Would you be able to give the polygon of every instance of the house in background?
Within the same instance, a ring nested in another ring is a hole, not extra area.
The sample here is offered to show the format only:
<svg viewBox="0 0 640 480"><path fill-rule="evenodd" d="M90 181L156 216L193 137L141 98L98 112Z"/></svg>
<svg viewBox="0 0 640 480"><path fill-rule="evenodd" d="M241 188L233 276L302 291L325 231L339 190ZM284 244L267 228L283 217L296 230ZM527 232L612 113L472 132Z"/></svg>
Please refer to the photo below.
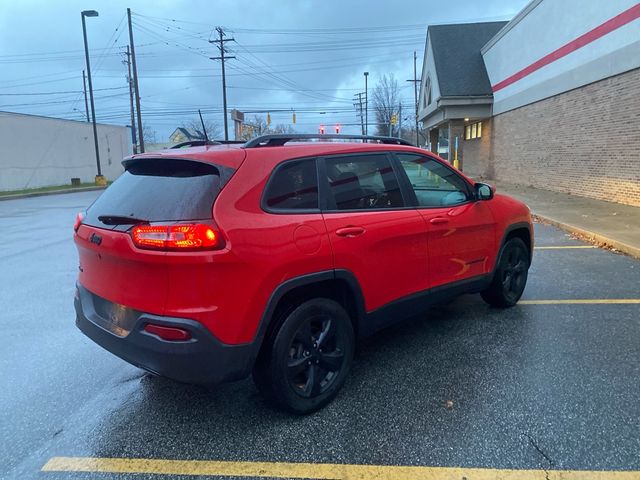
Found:
<svg viewBox="0 0 640 480"><path fill-rule="evenodd" d="M179 143L196 140L204 140L204 137L200 131L193 132L188 129L181 127L177 127L169 137L169 142L155 143L145 143L145 152L157 151L167 149Z"/></svg>
<svg viewBox="0 0 640 480"><path fill-rule="evenodd" d="M438 139L449 138L449 157L453 159L457 137L459 166L466 174L582 196L640 206L640 54L640 3L636 0L533 0L509 22L430 26L428 30L419 101L419 118L428 132L431 151L437 151Z"/></svg>
<svg viewBox="0 0 640 480"><path fill-rule="evenodd" d="M204 139L197 133L194 133L182 127L178 127L170 136L169 139L171 144L175 144L189 141L194 140L200 140Z"/></svg>

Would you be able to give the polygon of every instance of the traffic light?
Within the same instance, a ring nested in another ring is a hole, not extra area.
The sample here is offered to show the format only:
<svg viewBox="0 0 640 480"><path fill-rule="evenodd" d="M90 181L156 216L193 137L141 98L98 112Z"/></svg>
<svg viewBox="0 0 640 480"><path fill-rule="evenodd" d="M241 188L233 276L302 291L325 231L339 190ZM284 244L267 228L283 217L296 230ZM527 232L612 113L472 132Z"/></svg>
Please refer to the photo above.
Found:
<svg viewBox="0 0 640 480"><path fill-rule="evenodd" d="M325 134L325 127L324 125L320 125L319 129L319 133L321 134Z"/></svg>
<svg viewBox="0 0 640 480"><path fill-rule="evenodd" d="M340 124L336 124L335 126L335 130L336 134L339 134L340 132Z"/></svg>
<svg viewBox="0 0 640 480"><path fill-rule="evenodd" d="M292 124L296 124L296 114L294 111L292 114Z"/></svg>
<svg viewBox="0 0 640 480"><path fill-rule="evenodd" d="M391 117L391 125L397 125L397 116L394 112Z"/></svg>

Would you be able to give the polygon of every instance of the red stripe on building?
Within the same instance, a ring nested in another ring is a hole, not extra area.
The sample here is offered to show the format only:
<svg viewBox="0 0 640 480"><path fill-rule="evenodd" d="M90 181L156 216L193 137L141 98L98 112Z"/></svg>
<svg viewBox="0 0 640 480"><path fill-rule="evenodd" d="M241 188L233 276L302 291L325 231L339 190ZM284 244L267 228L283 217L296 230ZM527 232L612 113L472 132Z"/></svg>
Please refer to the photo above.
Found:
<svg viewBox="0 0 640 480"><path fill-rule="evenodd" d="M640 2L632 7L561 47L493 86L493 92L496 92L516 82L547 65L573 52L623 26L639 18L640 16Z"/></svg>

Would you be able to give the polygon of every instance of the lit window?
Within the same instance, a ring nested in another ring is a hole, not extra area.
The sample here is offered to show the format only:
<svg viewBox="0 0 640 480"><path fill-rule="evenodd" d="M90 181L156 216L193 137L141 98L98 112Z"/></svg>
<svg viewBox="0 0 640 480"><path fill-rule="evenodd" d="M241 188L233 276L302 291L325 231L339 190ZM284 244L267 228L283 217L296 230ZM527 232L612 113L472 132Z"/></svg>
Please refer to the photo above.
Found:
<svg viewBox="0 0 640 480"><path fill-rule="evenodd" d="M465 126L465 140L468 140L481 138L482 134L482 122L475 122L477 123L470 124Z"/></svg>

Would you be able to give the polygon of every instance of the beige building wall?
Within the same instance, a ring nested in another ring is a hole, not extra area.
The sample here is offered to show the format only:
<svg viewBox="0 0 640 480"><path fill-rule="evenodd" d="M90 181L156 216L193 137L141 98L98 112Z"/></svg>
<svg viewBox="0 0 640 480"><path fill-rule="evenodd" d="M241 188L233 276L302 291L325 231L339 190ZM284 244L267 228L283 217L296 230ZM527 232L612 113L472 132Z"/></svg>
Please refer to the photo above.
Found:
<svg viewBox="0 0 640 480"><path fill-rule="evenodd" d="M491 161L491 139L492 123L491 119L482 120L482 138L466 140L463 141L464 161L462 165L463 172L467 175L477 179L484 178L493 178L494 176ZM475 123L475 120L467 123Z"/></svg>
<svg viewBox="0 0 640 480"><path fill-rule="evenodd" d="M640 69L635 69L495 116L492 121L490 137L492 149L489 155L493 160L485 173L500 180L598 199L640 206ZM476 157L469 152L469 148L486 151L485 138L477 145L465 144L466 173L473 175L476 165L470 166L469 159ZM480 160L477 164L478 171L483 174Z"/></svg>

